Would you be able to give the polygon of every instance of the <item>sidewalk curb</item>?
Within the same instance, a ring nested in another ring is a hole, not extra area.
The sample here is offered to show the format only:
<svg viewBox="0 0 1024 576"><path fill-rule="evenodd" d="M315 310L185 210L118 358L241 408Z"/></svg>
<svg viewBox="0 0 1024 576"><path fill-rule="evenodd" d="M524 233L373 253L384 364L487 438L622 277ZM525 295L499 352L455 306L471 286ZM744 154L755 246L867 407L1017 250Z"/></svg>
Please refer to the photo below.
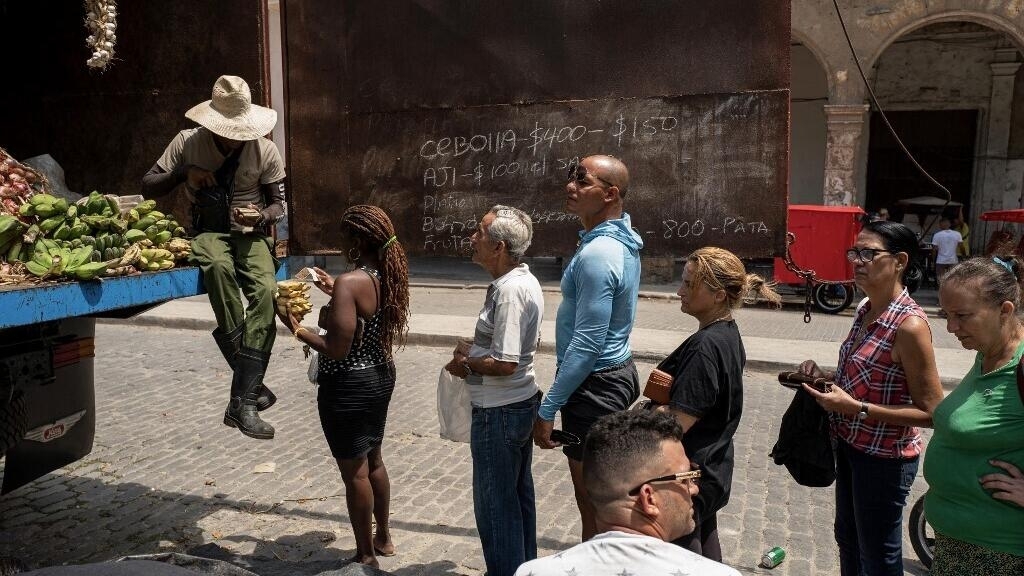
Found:
<svg viewBox="0 0 1024 576"><path fill-rule="evenodd" d="M146 326L175 329L197 330L211 332L217 327L215 320L195 318L149 317L145 315L133 318L119 319L97 318L97 324ZM405 344L411 346L422 346L454 349L461 337L456 336L419 332L408 332ZM795 367L790 363L747 357L745 371L772 372L793 371ZM633 353L634 360L656 363L664 359L666 355L664 352L634 348ZM949 391L961 382L959 378L940 377L940 381L944 390ZM542 342L537 351L546 354L556 354L556 348L553 342ZM278 323L277 334L282 337L292 337L291 332ZM835 370L835 365L821 365L824 370Z"/></svg>

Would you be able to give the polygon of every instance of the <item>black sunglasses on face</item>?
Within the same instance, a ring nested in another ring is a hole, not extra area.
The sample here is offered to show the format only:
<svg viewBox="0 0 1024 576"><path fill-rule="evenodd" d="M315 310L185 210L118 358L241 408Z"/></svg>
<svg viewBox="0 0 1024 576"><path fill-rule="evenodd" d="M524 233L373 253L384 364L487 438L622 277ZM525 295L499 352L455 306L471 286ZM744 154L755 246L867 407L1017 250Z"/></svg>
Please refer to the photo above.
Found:
<svg viewBox="0 0 1024 576"><path fill-rule="evenodd" d="M609 186L614 186L613 184L593 173L588 172L585 166L581 165L569 167L568 176L568 181L571 182L575 181L578 186L585 186L590 184L586 181L586 177L589 173L597 180Z"/></svg>
<svg viewBox="0 0 1024 576"><path fill-rule="evenodd" d="M846 257L849 262L854 262L858 261L865 262L871 262L880 253L884 253L895 254L895 252L883 249L867 248L851 248L846 251Z"/></svg>

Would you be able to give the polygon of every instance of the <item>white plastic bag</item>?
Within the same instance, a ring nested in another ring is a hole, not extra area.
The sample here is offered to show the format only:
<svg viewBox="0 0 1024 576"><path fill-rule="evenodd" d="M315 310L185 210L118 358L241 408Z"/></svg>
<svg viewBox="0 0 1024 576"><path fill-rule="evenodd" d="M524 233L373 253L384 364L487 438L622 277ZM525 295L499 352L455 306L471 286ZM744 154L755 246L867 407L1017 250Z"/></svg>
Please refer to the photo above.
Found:
<svg viewBox="0 0 1024 576"><path fill-rule="evenodd" d="M438 380L437 395L437 411L441 437L450 441L469 443L472 420L472 409L470 395L465 379L451 375L442 367Z"/></svg>

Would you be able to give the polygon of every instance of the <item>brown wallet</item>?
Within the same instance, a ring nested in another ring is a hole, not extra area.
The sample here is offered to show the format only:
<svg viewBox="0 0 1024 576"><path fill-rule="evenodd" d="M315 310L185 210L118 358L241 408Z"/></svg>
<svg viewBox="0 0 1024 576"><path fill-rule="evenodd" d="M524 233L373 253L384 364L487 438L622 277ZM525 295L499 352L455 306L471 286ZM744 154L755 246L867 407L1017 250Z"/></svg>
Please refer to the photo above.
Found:
<svg viewBox="0 0 1024 576"><path fill-rule="evenodd" d="M821 377L816 378L799 372L780 372L778 376L779 383L784 386L793 389L801 389L800 384L806 384L819 392L825 393L829 392L833 382Z"/></svg>
<svg viewBox="0 0 1024 576"><path fill-rule="evenodd" d="M643 395L657 404L668 405L670 400L670 393L673 381L673 377L669 374L656 368L650 373L644 389Z"/></svg>

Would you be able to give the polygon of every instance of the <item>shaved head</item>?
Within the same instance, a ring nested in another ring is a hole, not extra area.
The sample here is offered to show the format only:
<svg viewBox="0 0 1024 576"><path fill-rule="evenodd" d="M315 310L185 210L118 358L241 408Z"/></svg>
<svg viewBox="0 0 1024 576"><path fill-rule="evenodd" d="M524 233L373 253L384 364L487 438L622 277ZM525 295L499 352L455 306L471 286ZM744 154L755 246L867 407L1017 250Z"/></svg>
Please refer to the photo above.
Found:
<svg viewBox="0 0 1024 576"><path fill-rule="evenodd" d="M619 189L619 196L624 197L628 189L629 183L629 173L627 168L623 162L616 158L606 155L593 155L585 158L584 159L598 177L607 182L615 186Z"/></svg>

